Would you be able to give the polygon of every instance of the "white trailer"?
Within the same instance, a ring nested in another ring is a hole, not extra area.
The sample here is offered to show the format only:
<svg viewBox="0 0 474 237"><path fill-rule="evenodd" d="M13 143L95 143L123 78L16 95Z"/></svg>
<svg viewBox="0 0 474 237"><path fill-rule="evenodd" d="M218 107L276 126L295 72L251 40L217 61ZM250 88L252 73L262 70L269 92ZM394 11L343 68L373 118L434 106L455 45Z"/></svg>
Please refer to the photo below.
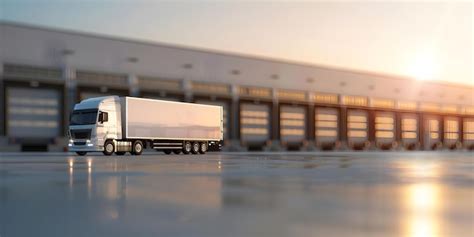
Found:
<svg viewBox="0 0 474 237"><path fill-rule="evenodd" d="M163 151L167 154L174 153L194 154L203 153L209 150L219 150L223 139L223 108L219 106L206 105L129 97L107 96L88 99L76 104L70 120L69 133L70 137L69 150L81 155L94 151L101 151L106 155L116 154L121 156L127 152L139 156L147 146L157 150Z"/></svg>

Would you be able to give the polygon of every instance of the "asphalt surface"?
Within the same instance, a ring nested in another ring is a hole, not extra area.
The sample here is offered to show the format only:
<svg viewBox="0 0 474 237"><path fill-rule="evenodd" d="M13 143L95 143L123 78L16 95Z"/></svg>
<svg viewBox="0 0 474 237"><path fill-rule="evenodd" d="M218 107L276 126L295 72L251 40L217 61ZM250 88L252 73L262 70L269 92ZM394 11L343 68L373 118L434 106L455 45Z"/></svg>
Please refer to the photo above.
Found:
<svg viewBox="0 0 474 237"><path fill-rule="evenodd" d="M336 237L353 236L410 236L414 237L443 236L474 236L474 153L462 152L406 152L380 153L376 152L354 153L211 153L204 155L165 155L149 152L142 156L106 157L102 155L79 157L70 154L52 153L0 153L0 236L205 236L331 236Z"/></svg>

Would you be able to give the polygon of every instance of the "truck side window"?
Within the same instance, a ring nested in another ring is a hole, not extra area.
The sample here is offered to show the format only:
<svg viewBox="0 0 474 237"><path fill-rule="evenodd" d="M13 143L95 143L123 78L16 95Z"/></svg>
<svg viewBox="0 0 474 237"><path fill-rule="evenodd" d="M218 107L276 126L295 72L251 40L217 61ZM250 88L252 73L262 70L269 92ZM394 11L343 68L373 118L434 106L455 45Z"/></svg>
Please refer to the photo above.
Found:
<svg viewBox="0 0 474 237"><path fill-rule="evenodd" d="M101 123L107 122L108 120L108 113L106 112L102 112L102 110L99 114L98 122L99 121Z"/></svg>

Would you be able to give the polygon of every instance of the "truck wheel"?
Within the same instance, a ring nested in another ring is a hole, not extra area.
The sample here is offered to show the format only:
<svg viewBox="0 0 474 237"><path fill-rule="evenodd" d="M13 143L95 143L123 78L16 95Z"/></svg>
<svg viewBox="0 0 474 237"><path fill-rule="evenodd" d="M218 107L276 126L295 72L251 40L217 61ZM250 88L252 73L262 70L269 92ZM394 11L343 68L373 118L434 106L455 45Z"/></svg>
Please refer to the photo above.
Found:
<svg viewBox="0 0 474 237"><path fill-rule="evenodd" d="M132 151L132 155L141 155L143 151L143 145L142 141L138 140L137 140L133 142Z"/></svg>
<svg viewBox="0 0 474 237"><path fill-rule="evenodd" d="M181 152L181 150L173 150L173 153L176 154L180 154Z"/></svg>
<svg viewBox="0 0 474 237"><path fill-rule="evenodd" d="M182 151L183 151L184 154L188 154L190 153L192 149L192 145L191 142L187 141L185 142L184 142Z"/></svg>
<svg viewBox="0 0 474 237"><path fill-rule="evenodd" d="M127 152L115 152L116 155L121 156L125 154Z"/></svg>
<svg viewBox="0 0 474 237"><path fill-rule="evenodd" d="M199 153L204 154L206 153L207 149L207 142L202 142L200 145L200 149Z"/></svg>
<svg viewBox="0 0 474 237"><path fill-rule="evenodd" d="M83 151L77 151L76 154L80 156L83 156L87 154L87 152Z"/></svg>
<svg viewBox="0 0 474 237"><path fill-rule="evenodd" d="M163 150L164 153L168 155L171 154L172 151L170 150Z"/></svg>
<svg viewBox="0 0 474 237"><path fill-rule="evenodd" d="M198 154L200 150L200 146L198 142L193 142L192 149L192 153L194 154Z"/></svg>
<svg viewBox="0 0 474 237"><path fill-rule="evenodd" d="M104 155L109 156L113 154L115 149L114 144L111 140L107 140L104 144L104 148L103 153Z"/></svg>

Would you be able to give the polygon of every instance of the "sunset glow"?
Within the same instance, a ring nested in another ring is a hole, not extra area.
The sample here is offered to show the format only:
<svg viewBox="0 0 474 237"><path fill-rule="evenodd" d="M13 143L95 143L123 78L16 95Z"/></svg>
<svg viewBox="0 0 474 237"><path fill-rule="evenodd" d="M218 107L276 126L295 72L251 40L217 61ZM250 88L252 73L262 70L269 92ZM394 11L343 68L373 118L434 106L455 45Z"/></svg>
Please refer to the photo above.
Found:
<svg viewBox="0 0 474 237"><path fill-rule="evenodd" d="M407 72L408 76L412 77L418 80L435 80L439 78L440 71L440 67L436 57L432 54L428 53L423 53L415 56L412 60L407 67Z"/></svg>

